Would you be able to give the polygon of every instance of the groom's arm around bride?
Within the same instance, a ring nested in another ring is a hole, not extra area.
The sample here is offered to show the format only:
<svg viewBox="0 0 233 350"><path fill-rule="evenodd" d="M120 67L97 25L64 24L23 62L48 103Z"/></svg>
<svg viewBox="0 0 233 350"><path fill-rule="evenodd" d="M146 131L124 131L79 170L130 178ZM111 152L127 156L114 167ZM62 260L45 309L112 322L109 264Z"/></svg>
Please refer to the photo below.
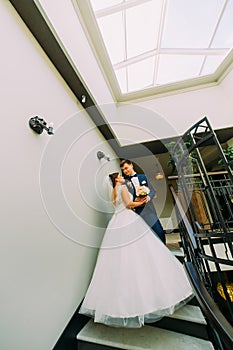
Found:
<svg viewBox="0 0 233 350"><path fill-rule="evenodd" d="M133 195L134 200L138 200L137 199L136 191L139 186L144 186L148 187L150 191L147 196L147 203L142 205L135 208L135 212L141 216L144 220L151 228L160 239L165 243L165 233L160 221L158 217L152 200L156 193L152 185L145 174L137 174L134 169L133 163L129 160L121 160L120 165L121 169L126 180L126 184L130 193Z"/></svg>

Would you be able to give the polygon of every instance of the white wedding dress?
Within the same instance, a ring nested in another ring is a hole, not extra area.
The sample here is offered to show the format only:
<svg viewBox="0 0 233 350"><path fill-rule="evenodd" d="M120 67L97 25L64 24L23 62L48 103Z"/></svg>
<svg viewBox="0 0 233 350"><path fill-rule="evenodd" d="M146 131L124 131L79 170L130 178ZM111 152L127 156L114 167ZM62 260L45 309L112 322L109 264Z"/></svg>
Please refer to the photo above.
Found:
<svg viewBox="0 0 233 350"><path fill-rule="evenodd" d="M138 328L149 322L154 322L160 319L164 316L172 313L192 298L193 294L182 265L173 255L170 251L153 232L140 216L134 213L132 210L125 208L121 195L122 185L118 189L115 207L115 212L107 227L98 256L92 279L83 302L79 311L81 313L93 317L95 322L97 322L116 327L123 327Z"/></svg>

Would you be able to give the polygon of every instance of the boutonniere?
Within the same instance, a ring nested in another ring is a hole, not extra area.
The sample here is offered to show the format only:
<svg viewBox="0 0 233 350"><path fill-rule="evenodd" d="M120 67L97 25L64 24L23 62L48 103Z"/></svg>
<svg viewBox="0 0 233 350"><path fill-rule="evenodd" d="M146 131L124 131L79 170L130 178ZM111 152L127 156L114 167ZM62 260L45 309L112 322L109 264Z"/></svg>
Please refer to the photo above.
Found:
<svg viewBox="0 0 233 350"><path fill-rule="evenodd" d="M132 189L133 187L132 183L131 182L131 181L126 180L126 182L125 182L127 187Z"/></svg>
<svg viewBox="0 0 233 350"><path fill-rule="evenodd" d="M142 185L146 184L146 181L144 179L142 182Z"/></svg>

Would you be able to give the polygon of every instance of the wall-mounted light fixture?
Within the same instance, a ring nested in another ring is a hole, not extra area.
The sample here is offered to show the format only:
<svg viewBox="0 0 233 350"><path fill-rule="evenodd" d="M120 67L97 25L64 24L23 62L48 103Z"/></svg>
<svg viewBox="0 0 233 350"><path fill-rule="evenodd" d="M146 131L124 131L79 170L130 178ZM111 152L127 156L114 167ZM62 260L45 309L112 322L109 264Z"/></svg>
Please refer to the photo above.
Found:
<svg viewBox="0 0 233 350"><path fill-rule="evenodd" d="M44 129L46 130L49 135L53 135L54 133L53 125L51 122L48 127L47 124L42 118L41 118L37 116L30 118L29 123L30 128L37 133L40 134L42 133Z"/></svg>
<svg viewBox="0 0 233 350"><path fill-rule="evenodd" d="M158 164L157 162L156 167L156 171L155 178L156 180L160 180L164 178L164 175L162 171L161 173L161 168Z"/></svg>
<svg viewBox="0 0 233 350"><path fill-rule="evenodd" d="M86 97L87 96L83 95L81 97L81 102L84 104L86 101Z"/></svg>
<svg viewBox="0 0 233 350"><path fill-rule="evenodd" d="M105 159L108 161L110 161L110 157L106 155L101 151L98 151L97 154L97 158L100 160L104 158Z"/></svg>
<svg viewBox="0 0 233 350"><path fill-rule="evenodd" d="M164 178L164 176L162 172L158 172L155 176L156 180L160 180Z"/></svg>

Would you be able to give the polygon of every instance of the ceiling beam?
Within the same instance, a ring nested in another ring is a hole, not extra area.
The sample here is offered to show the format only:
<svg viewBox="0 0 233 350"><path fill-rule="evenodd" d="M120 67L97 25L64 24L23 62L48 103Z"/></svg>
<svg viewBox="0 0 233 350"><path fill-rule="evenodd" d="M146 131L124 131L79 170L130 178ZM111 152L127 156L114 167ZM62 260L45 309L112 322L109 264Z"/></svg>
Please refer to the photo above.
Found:
<svg viewBox="0 0 233 350"><path fill-rule="evenodd" d="M165 54L174 55L189 55L193 56L195 55L202 56L206 55L211 56L226 56L229 51L229 49L223 49L225 48L218 49L208 48L204 49L200 49L196 48L197 49L189 48L161 48L153 50L152 50L126 60L125 60L113 65L114 69L120 69L149 58L158 55L167 55Z"/></svg>
<svg viewBox="0 0 233 350"><path fill-rule="evenodd" d="M106 7L106 8L95 11L95 17L98 18L99 18L117 13L121 11L124 11L128 9L142 4L148 2L152 1L150 0L129 0L126 2L122 3L112 6Z"/></svg>

